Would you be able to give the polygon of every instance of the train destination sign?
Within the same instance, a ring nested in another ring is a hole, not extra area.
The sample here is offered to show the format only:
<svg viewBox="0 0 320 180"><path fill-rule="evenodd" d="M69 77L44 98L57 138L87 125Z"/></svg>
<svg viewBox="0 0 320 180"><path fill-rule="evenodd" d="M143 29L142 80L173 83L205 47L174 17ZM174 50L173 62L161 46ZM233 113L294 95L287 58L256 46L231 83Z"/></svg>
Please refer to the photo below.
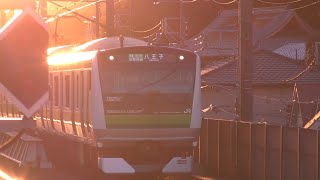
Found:
<svg viewBox="0 0 320 180"><path fill-rule="evenodd" d="M145 60L150 61L159 61L163 59L164 59L164 54L157 54L153 53L155 54L128 54L128 60L131 61L147 61Z"/></svg>
<svg viewBox="0 0 320 180"><path fill-rule="evenodd" d="M46 56L49 36L48 33L48 28L41 18L31 9L26 9L9 21L0 31L0 88L1 94L3 94L16 105L20 112L22 112L25 116L30 117L48 100L48 66Z"/></svg>
<svg viewBox="0 0 320 180"><path fill-rule="evenodd" d="M108 60L114 62L164 62L171 63L169 62L175 63L175 62L184 60L184 56L180 55L169 54L161 53L131 53L127 54L108 55Z"/></svg>

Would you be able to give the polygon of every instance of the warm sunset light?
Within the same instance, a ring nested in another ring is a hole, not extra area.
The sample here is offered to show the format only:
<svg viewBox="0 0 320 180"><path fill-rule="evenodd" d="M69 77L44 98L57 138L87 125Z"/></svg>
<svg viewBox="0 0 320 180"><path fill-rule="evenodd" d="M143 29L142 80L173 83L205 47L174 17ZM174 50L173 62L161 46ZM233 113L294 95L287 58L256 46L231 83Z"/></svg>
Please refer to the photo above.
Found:
<svg viewBox="0 0 320 180"><path fill-rule="evenodd" d="M27 6L34 6L35 2L34 0L0 0L0 9L21 9L26 7Z"/></svg>
<svg viewBox="0 0 320 180"><path fill-rule="evenodd" d="M63 53L51 56L48 57L47 61L49 65L55 65L70 64L85 61L92 60L96 54L98 52L96 51L90 51L88 52L83 52L67 53Z"/></svg>
<svg viewBox="0 0 320 180"><path fill-rule="evenodd" d="M320 135L320 0L0 0L0 180L73 179L131 179L135 180L228 179L320 179Z"/></svg>
<svg viewBox="0 0 320 180"><path fill-rule="evenodd" d="M4 172L0 170L0 179L3 180L19 180L10 176Z"/></svg>

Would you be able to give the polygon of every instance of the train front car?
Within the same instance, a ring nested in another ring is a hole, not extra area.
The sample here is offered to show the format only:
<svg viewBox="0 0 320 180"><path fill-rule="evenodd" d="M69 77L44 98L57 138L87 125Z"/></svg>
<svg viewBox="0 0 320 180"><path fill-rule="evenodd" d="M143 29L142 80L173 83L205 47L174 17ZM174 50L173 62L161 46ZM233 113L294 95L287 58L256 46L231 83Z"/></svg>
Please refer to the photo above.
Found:
<svg viewBox="0 0 320 180"><path fill-rule="evenodd" d="M176 173L188 173L192 172L193 156L193 151L197 146L201 123L200 61L197 55L188 51L166 47L150 46L128 47L99 52L97 58L93 61L92 114L92 123L99 155L98 159L99 167L104 173L126 173L149 172Z"/></svg>

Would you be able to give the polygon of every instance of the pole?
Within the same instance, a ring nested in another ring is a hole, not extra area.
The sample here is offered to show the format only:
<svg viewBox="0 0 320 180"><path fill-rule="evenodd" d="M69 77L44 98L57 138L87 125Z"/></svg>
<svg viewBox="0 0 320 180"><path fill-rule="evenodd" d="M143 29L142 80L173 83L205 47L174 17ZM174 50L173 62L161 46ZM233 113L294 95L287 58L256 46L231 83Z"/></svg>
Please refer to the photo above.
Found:
<svg viewBox="0 0 320 180"><path fill-rule="evenodd" d="M240 121L246 121L253 122L253 114L252 81L252 16L253 0L239 0L239 37L240 35L239 47L240 83Z"/></svg>
<svg viewBox="0 0 320 180"><path fill-rule="evenodd" d="M179 33L180 45L182 45L184 39L183 34L183 29L184 19L183 4L183 0L180 0L179 4L180 8L180 16L179 14L180 18L179 17L180 21L180 29Z"/></svg>
<svg viewBox="0 0 320 180"><path fill-rule="evenodd" d="M99 24L100 20L100 13L101 15L100 11L101 5L100 7L100 2L97 2L96 5L96 20L95 18L96 22L96 28L95 26L96 35L96 39L100 38L100 28Z"/></svg>
<svg viewBox="0 0 320 180"><path fill-rule="evenodd" d="M129 3L130 3L129 6L129 29L133 29L133 23L134 17L133 19L134 13L134 0L130 0Z"/></svg>
<svg viewBox="0 0 320 180"><path fill-rule="evenodd" d="M0 10L0 14L1 22L0 23L2 28L6 23L6 15L4 11L5 10Z"/></svg>
<svg viewBox="0 0 320 180"><path fill-rule="evenodd" d="M106 0L106 36L109 37L114 36L114 0Z"/></svg>
<svg viewBox="0 0 320 180"><path fill-rule="evenodd" d="M40 6L39 4L40 12L41 16L43 17L47 17L48 13L47 12L47 0L40 0L39 2Z"/></svg>

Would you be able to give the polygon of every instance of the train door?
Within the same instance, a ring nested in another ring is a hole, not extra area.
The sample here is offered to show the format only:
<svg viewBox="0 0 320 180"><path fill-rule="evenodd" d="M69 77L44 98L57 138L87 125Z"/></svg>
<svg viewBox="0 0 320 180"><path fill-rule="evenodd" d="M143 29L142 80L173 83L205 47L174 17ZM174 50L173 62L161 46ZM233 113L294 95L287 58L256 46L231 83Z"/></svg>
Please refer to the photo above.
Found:
<svg viewBox="0 0 320 180"><path fill-rule="evenodd" d="M53 109L52 107L53 115L53 119L55 130L57 130L59 132L63 132L64 130L62 123L63 123L62 116L62 84L63 84L61 79L62 77L62 73L56 72L54 73L53 74L53 95Z"/></svg>
<svg viewBox="0 0 320 180"><path fill-rule="evenodd" d="M80 117L81 113L80 108L80 94L81 90L80 81L80 71L74 71L74 89L73 93L74 97L73 104L74 102L74 113L75 129L79 137L85 137L85 132L83 132L84 128L84 124L82 122Z"/></svg>
<svg viewBox="0 0 320 180"><path fill-rule="evenodd" d="M81 71L80 74L80 88L79 94L80 92L79 99L79 107L80 115L80 119L82 130L83 133L85 137L88 137L88 133L87 128L88 125L86 120L85 119L85 102L86 104L85 97L85 79L85 71Z"/></svg>
<svg viewBox="0 0 320 180"><path fill-rule="evenodd" d="M86 112L85 110L86 114L85 117L87 124L87 131L89 132L89 136L92 136L93 130L92 130L91 107L91 85L92 87L91 81L92 79L91 74L92 76L91 70L87 70L89 71L86 71L86 93L85 97L86 101Z"/></svg>
<svg viewBox="0 0 320 180"><path fill-rule="evenodd" d="M54 96L54 87L55 89L54 84L53 75L54 74L50 73L49 78L49 103L48 101L49 113L47 119L50 120L51 127L48 122L48 127L52 129L53 130L55 129L54 125L53 112Z"/></svg>
<svg viewBox="0 0 320 180"><path fill-rule="evenodd" d="M72 105L73 107L72 100L72 74L70 71L67 71L63 72L63 96L62 113L62 117L65 129L65 132L68 134L74 134L74 123L72 117Z"/></svg>
<svg viewBox="0 0 320 180"><path fill-rule="evenodd" d="M75 93L76 89L75 78L75 73L73 70L71 73L71 81L70 94L71 92L70 96L71 110L71 118L73 130L74 135L76 135L77 137L78 133L76 128L75 115L75 100L76 96Z"/></svg>

